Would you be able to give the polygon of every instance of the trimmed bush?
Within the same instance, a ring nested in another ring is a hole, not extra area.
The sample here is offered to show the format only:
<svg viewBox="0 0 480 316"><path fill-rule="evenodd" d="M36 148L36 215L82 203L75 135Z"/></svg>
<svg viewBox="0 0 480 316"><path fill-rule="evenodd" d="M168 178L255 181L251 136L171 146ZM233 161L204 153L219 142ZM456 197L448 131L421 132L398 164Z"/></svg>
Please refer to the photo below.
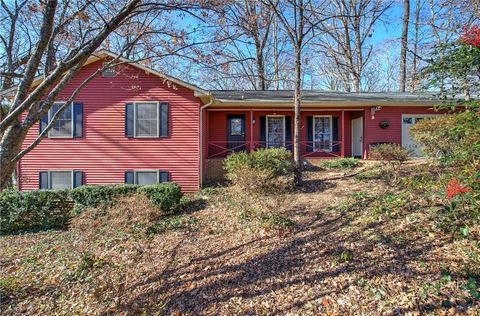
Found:
<svg viewBox="0 0 480 316"><path fill-rule="evenodd" d="M69 196L75 205L75 213L78 214L88 208L94 208L100 206L108 206L112 205L117 197L131 195L136 193L140 186L128 184L121 184L117 185L87 185L76 188L69 191Z"/></svg>
<svg viewBox="0 0 480 316"><path fill-rule="evenodd" d="M270 149L262 149L254 151L250 153L242 152L230 154L224 161L224 168L226 171L226 176L233 184L238 186L245 190L254 191L268 191L278 189L283 189L291 184L291 177L294 167L291 153L283 148L274 148Z"/></svg>
<svg viewBox="0 0 480 316"><path fill-rule="evenodd" d="M381 160L388 168L388 172L387 176L389 181L396 183L398 179L401 167L410 157L411 151L397 144L386 143L377 145L370 150L370 156L375 159Z"/></svg>
<svg viewBox="0 0 480 316"><path fill-rule="evenodd" d="M351 157L347 158L340 158L323 162L323 164L322 164L325 168L332 169L353 169L362 165L362 164L358 159Z"/></svg>
<svg viewBox="0 0 480 316"><path fill-rule="evenodd" d="M180 187L174 183L163 183L148 186L128 185L112 185L82 186L76 189L55 191L51 190L38 190L25 192L13 191L0 192L0 234L6 234L34 230L41 230L57 228L67 228L71 217L78 215L87 209L101 207L111 207L119 197L140 194L145 195L153 206L166 213L172 213L178 208L182 195Z"/></svg>
<svg viewBox="0 0 480 316"><path fill-rule="evenodd" d="M469 166L473 174L479 168L480 164L480 109L474 109L432 119L422 121L416 124L411 128L411 132L414 138L423 145L423 150L428 156L439 158L441 162L447 165L458 166Z"/></svg>
<svg viewBox="0 0 480 316"><path fill-rule="evenodd" d="M181 200L183 194L182 194L180 186L177 184L172 182L170 183L166 183L151 185L144 186L139 188L137 192L146 196L154 206L167 213L173 213L177 210Z"/></svg>
<svg viewBox="0 0 480 316"><path fill-rule="evenodd" d="M60 191L40 191L21 192L17 191L7 191L0 193L0 233L3 234L34 230L42 230L54 228L65 228L70 220L73 203L68 196L68 192L64 190Z"/></svg>

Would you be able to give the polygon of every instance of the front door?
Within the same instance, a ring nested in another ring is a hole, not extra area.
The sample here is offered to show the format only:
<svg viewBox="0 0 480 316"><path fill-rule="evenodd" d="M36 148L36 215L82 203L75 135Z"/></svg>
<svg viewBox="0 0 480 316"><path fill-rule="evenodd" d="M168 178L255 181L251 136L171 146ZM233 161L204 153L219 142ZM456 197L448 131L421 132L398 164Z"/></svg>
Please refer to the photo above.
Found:
<svg viewBox="0 0 480 316"><path fill-rule="evenodd" d="M352 156L355 157L362 157L363 145L363 117L358 117L360 118L352 119L351 123L352 133Z"/></svg>
<svg viewBox="0 0 480 316"><path fill-rule="evenodd" d="M245 115L241 114L236 115L227 115L227 148L231 149L235 151L240 151L245 150Z"/></svg>
<svg viewBox="0 0 480 316"><path fill-rule="evenodd" d="M266 132L267 138L267 148L273 148L271 147L277 148L285 146L285 116L267 116Z"/></svg>

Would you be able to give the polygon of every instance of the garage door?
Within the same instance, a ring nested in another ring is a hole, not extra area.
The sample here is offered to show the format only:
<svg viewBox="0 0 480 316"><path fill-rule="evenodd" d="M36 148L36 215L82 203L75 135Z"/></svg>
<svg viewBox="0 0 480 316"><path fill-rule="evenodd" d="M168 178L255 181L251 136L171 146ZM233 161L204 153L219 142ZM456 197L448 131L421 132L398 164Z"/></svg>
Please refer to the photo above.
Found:
<svg viewBox="0 0 480 316"><path fill-rule="evenodd" d="M402 147L412 150L412 156L422 156L421 145L416 142L410 134L410 128L416 123L424 119L428 118L432 118L437 116L433 114L423 115L416 114L418 115L403 114L402 117Z"/></svg>

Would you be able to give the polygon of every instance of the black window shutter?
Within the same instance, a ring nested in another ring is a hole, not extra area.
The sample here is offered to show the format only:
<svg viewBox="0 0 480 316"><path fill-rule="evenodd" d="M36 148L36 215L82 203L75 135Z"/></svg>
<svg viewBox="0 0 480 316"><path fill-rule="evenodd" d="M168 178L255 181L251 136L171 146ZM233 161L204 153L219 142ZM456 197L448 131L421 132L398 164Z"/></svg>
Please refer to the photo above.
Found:
<svg viewBox="0 0 480 316"><path fill-rule="evenodd" d="M49 189L48 178L48 172L44 171L40 171L42 172L39 172L39 189Z"/></svg>
<svg viewBox="0 0 480 316"><path fill-rule="evenodd" d="M47 126L49 121L48 111L45 115L40 118L39 123L39 132L38 130L39 136L43 131ZM40 103L40 106L41 108L44 102L42 100ZM46 136L48 136L47 134Z"/></svg>
<svg viewBox="0 0 480 316"><path fill-rule="evenodd" d="M169 180L169 172L164 171L160 170L159 173L159 182L161 183L170 181Z"/></svg>
<svg viewBox="0 0 480 316"><path fill-rule="evenodd" d="M73 174L73 188L79 187L79 186L83 185L83 172L81 171L74 171Z"/></svg>
<svg viewBox="0 0 480 316"><path fill-rule="evenodd" d="M132 171L126 171L125 174L125 183L128 184L134 184L134 172Z"/></svg>
<svg viewBox="0 0 480 316"><path fill-rule="evenodd" d="M292 142L291 144L292 138L292 117L290 116L286 116L285 119L285 135L286 149L292 151Z"/></svg>
<svg viewBox="0 0 480 316"><path fill-rule="evenodd" d="M128 103L126 104L125 105L125 136L128 137L134 137L134 104L132 103Z"/></svg>
<svg viewBox="0 0 480 316"><path fill-rule="evenodd" d="M332 117L332 140L333 142L337 142L339 139L339 135L338 124L339 122L338 117ZM337 152L339 151L339 147L338 144L332 146L332 150L333 152Z"/></svg>
<svg viewBox="0 0 480 316"><path fill-rule="evenodd" d="M260 121L260 147L266 147L266 116L261 116L259 117Z"/></svg>
<svg viewBox="0 0 480 316"><path fill-rule="evenodd" d="M48 124L49 120L48 113L41 117L41 118L39 122L39 135L44 131Z"/></svg>
<svg viewBox="0 0 480 316"><path fill-rule="evenodd" d="M312 116L308 116L307 119L307 142L306 151L309 152L313 152L313 118Z"/></svg>
<svg viewBox="0 0 480 316"><path fill-rule="evenodd" d="M73 127L74 129L73 134L75 138L79 138L83 136L83 104L81 103L74 103L73 106L74 120Z"/></svg>
<svg viewBox="0 0 480 316"><path fill-rule="evenodd" d="M169 113L169 104L167 103L160 103L159 117L160 127L160 131L159 135L160 137L164 137L168 136Z"/></svg>

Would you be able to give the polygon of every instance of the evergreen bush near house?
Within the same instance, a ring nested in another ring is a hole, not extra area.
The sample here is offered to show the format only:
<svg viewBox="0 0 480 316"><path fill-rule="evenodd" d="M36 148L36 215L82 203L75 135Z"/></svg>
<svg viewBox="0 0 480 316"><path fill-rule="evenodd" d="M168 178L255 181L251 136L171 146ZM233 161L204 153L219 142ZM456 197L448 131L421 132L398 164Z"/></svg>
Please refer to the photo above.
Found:
<svg viewBox="0 0 480 316"><path fill-rule="evenodd" d="M87 208L92 208L100 206L108 206L114 203L115 199L119 196L125 196L135 194L140 186L129 184L121 184L117 185L89 185L81 186L72 190L68 190L69 196L75 205L74 213L78 214Z"/></svg>
<svg viewBox="0 0 480 316"><path fill-rule="evenodd" d="M386 165L388 169L388 180L397 183L403 163L405 162L410 158L411 152L410 150L404 148L397 144L386 143L384 144L379 144L374 147L370 150L370 155L373 159L377 159L382 161Z"/></svg>
<svg viewBox="0 0 480 316"><path fill-rule="evenodd" d="M362 164L359 160L352 157L348 157L350 158L341 158L333 160L323 162L323 164L322 164L325 168L334 169L352 169L362 165Z"/></svg>
<svg viewBox="0 0 480 316"><path fill-rule="evenodd" d="M224 164L227 179L231 181L232 184L249 191L261 191L263 192L275 190L282 190L291 185L291 177L294 167L291 152L283 148L272 148L270 149L260 149L250 153L242 152L234 153L230 155L225 159Z"/></svg>
<svg viewBox="0 0 480 316"><path fill-rule="evenodd" d="M139 187L137 192L146 196L154 206L166 213L172 213L176 211L180 203L183 194L182 193L179 185L170 181L169 183L156 184Z"/></svg>
<svg viewBox="0 0 480 316"><path fill-rule="evenodd" d="M5 191L0 194L0 233L3 234L29 230L41 230L55 228L62 228L66 227L71 216L71 211L74 203L69 199L67 191L40 191L21 192L17 191Z"/></svg>
<svg viewBox="0 0 480 316"><path fill-rule="evenodd" d="M182 194L180 187L174 183L162 183L148 186L130 185L111 185L83 186L70 190L38 190L25 192L13 191L5 191L0 193L0 234L6 234L37 230L43 230L57 228L67 228L70 219L87 209L103 206L107 207L113 205L119 197L137 194L145 195L153 206L166 213L172 213L179 207Z"/></svg>
<svg viewBox="0 0 480 316"><path fill-rule="evenodd" d="M415 139L423 145L423 150L428 156L439 158L442 163L452 166L465 166L469 168L473 171L479 169L480 165L480 107L478 104L476 109L474 106L470 110L433 119L428 120L424 120L414 125L411 129L412 134Z"/></svg>

